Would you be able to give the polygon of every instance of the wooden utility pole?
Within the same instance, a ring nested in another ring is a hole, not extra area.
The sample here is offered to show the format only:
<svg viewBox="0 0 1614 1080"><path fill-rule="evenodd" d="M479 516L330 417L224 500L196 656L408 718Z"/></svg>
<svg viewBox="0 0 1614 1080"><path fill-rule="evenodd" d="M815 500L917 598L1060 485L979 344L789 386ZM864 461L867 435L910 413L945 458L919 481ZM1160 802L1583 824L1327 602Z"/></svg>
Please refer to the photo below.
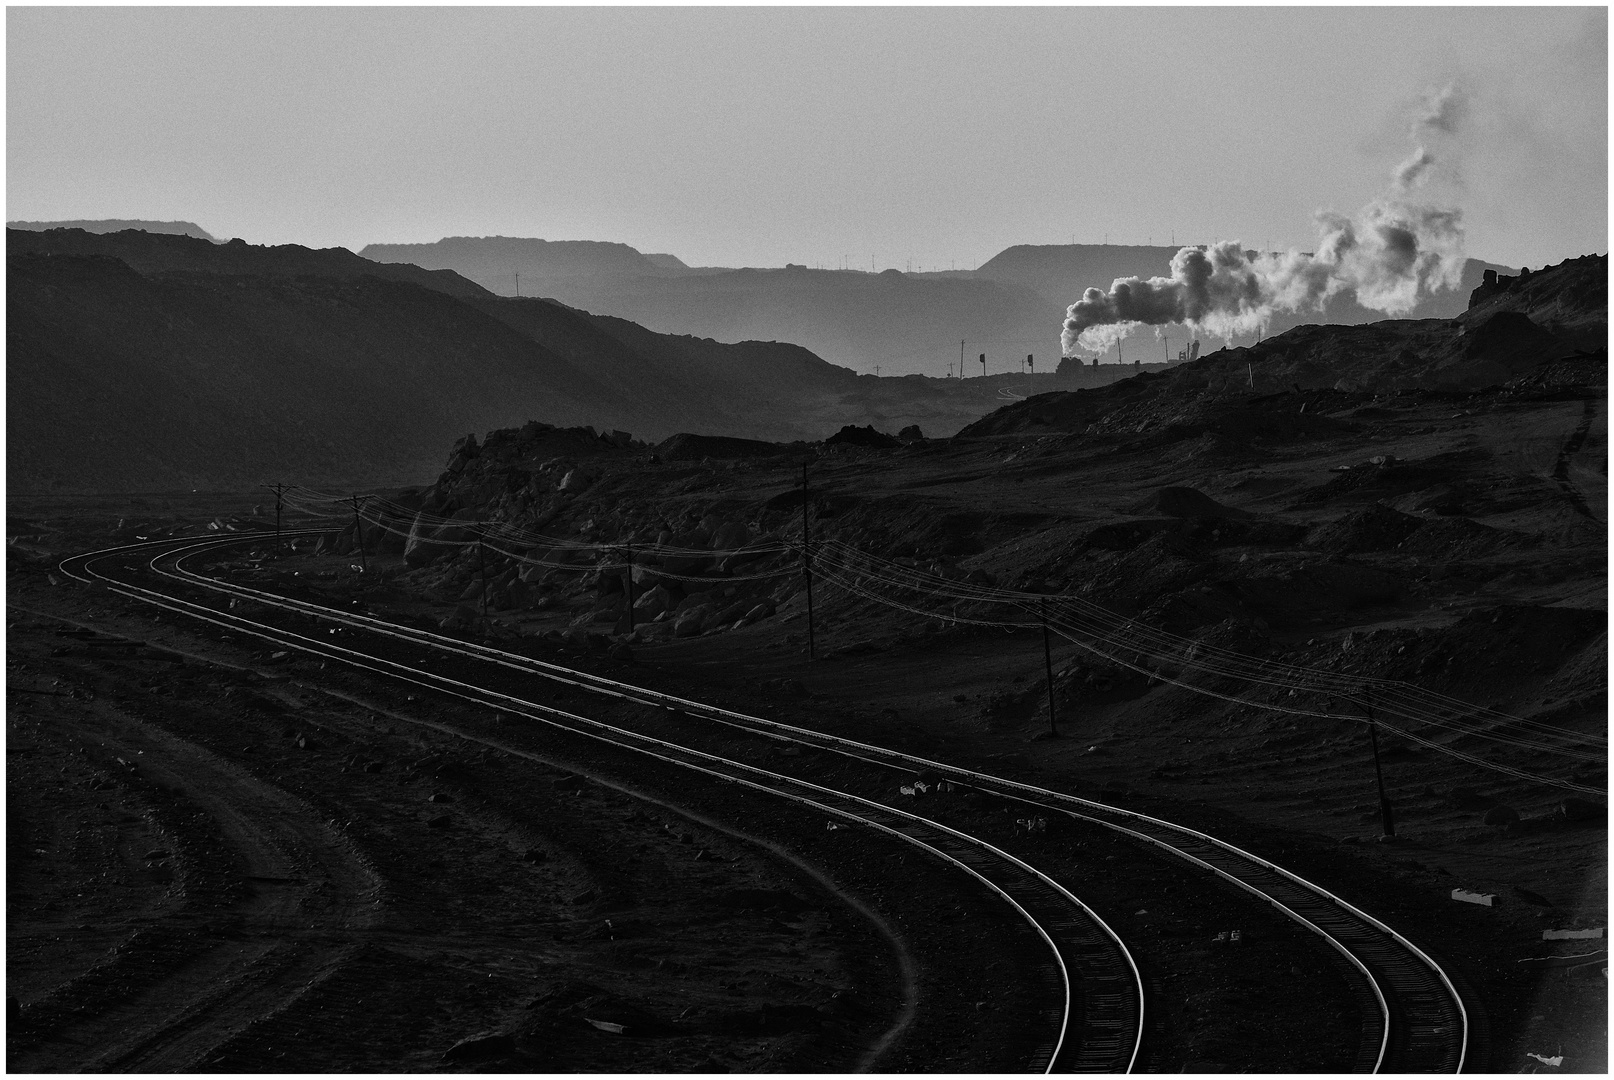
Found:
<svg viewBox="0 0 1614 1080"><path fill-rule="evenodd" d="M282 482L272 485L268 485L269 489L275 492L276 496L275 517L275 535L276 541L275 550L277 558L282 552L281 539L282 494L285 486Z"/></svg>
<svg viewBox="0 0 1614 1080"><path fill-rule="evenodd" d="M367 560L363 543L362 526L359 511L360 496L354 495L352 499L354 513L355 541L358 547L361 558L361 573L367 573Z"/></svg>
<svg viewBox="0 0 1614 1080"><path fill-rule="evenodd" d="M1377 733L1378 726L1371 703L1371 699L1368 692L1364 691L1363 704L1367 714L1376 780L1380 806L1382 830L1384 837L1395 837L1395 829L1392 809L1385 790L1380 761Z"/></svg>

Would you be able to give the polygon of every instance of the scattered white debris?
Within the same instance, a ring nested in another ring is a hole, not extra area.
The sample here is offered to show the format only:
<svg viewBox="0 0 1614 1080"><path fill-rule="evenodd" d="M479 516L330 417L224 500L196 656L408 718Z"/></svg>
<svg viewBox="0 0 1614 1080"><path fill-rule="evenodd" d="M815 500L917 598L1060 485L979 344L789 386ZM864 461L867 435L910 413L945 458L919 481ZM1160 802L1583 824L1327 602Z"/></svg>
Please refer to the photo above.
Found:
<svg viewBox="0 0 1614 1080"><path fill-rule="evenodd" d="M1531 1052L1526 1055L1533 1058L1545 1064L1554 1067L1561 1067L1564 1057L1560 1054L1550 1058Z"/></svg>
<svg viewBox="0 0 1614 1080"><path fill-rule="evenodd" d="M1453 889L1450 896L1453 900L1491 907L1495 906L1496 896L1492 894L1479 893L1461 889Z"/></svg>
<svg viewBox="0 0 1614 1080"><path fill-rule="evenodd" d="M617 1034L623 1034L625 1030L625 1025L585 1017L585 1020L596 1029L610 1033Z"/></svg>
<svg viewBox="0 0 1614 1080"><path fill-rule="evenodd" d="M1570 929L1544 930L1542 936L1544 940L1602 939L1604 935L1604 928L1595 928L1575 930Z"/></svg>

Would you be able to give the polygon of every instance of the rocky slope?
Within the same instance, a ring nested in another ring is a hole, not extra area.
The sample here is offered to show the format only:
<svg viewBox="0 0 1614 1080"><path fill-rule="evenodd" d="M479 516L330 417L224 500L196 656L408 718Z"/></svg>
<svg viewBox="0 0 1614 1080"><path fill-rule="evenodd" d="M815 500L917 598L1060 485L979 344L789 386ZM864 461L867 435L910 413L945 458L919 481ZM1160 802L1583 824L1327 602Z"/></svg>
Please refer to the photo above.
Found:
<svg viewBox="0 0 1614 1080"><path fill-rule="evenodd" d="M206 274L284 277L313 276L338 279L372 277L407 282L454 296L471 297L487 295L487 291L449 270L424 270L415 266L379 266L342 248L310 249L300 245L258 246L236 239L222 245L196 237L134 229L104 232L72 228L41 231L7 230L7 255L26 253L75 256L98 256L118 259L142 275L181 271Z"/></svg>

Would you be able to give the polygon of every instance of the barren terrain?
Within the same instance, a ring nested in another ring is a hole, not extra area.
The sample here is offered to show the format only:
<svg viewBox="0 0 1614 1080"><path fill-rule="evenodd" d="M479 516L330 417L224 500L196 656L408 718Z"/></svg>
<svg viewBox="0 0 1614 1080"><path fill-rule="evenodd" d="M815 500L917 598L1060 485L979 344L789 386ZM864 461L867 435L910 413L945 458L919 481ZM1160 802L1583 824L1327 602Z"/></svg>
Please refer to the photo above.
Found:
<svg viewBox="0 0 1614 1080"><path fill-rule="evenodd" d="M1010 961L1026 929L954 872L861 835L853 845L805 813L512 725L507 718L267 652L61 579L55 557L140 536L271 518L272 496L12 500L8 603L8 962L12 1069L82 1069L1003 1070L1023 1068L1033 1006ZM357 564L348 539L277 557L263 541L214 572L474 637L653 687L1154 813L1217 834L1308 876L1390 923L1447 965L1475 1018L1479 1067L1511 1072L1561 1053L1566 1072L1605 1068L1603 941L1542 942L1542 930L1605 925L1606 825L1566 814L1565 793L1387 736L1380 744L1398 835L1382 844L1366 728L1349 715L1327 723L1261 709L1285 691L1242 686L1230 702L1137 674L1055 638L1058 739L1049 739L1041 636L927 617L815 582L814 660L806 658L806 597L793 553L771 555L681 600L650 559L636 574L636 602L660 588L678 611L624 625L620 577L531 548L535 571L469 543L405 560L399 535ZM1159 444L1134 434L1012 434L896 447L820 446L808 466L813 539L1032 592L1079 595L1188 637L1315 668L1403 681L1586 736L1606 736L1606 416L1598 393L1272 394L1235 409L1260 434ZM959 804L952 820L1016 850L1091 902L1139 952L1154 1003L1145 1068L1327 1071L1348 1068L1358 1039L1349 996L1326 948L1256 904L1111 837L1021 835L1000 809ZM800 536L800 461L791 457L658 459L533 428L460 449L438 485L393 501L540 523L544 535L626 545L751 523L750 538ZM1467 741L1479 757L1583 788L1606 789L1606 765ZM1217 510L1184 517L1173 488L1193 488ZM1454 887L1496 895L1493 908L1453 902ZM1273 437L1275 417L1315 417L1314 423ZM724 746L781 764L778 750ZM662 737L712 738L674 723ZM1216 937L1244 930L1237 954Z"/></svg>

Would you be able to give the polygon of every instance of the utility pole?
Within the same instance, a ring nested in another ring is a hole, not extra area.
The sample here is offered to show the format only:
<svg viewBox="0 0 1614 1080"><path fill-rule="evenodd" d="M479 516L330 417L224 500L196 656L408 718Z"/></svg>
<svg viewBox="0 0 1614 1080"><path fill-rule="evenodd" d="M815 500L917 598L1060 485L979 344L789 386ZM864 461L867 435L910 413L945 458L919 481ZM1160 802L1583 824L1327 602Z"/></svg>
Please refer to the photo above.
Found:
<svg viewBox="0 0 1614 1080"><path fill-rule="evenodd" d="M283 482L268 486L276 495L275 520L275 533L276 541L275 550L277 558L282 554L281 538L282 494L285 488Z"/></svg>
<svg viewBox="0 0 1614 1080"><path fill-rule="evenodd" d="M984 377L986 373L986 355L984 352L979 355L979 359L982 369L982 376Z"/></svg>
<svg viewBox="0 0 1614 1080"><path fill-rule="evenodd" d="M520 297L519 280L519 271L515 271L515 294L518 299Z"/></svg>
<svg viewBox="0 0 1614 1080"><path fill-rule="evenodd" d="M1052 737L1059 737L1056 720L1055 707L1055 691L1053 671L1051 661L1051 646L1047 607L1047 602L1044 597L1039 603L1042 619L1042 631L1045 650L1045 666L1047 682L1050 725L1050 733Z"/></svg>
<svg viewBox="0 0 1614 1080"><path fill-rule="evenodd" d="M814 659L815 651L811 561L808 509L808 486L807 461L802 462L802 484L803 492L802 509L803 531L803 571L806 581L808 620L808 658L810 662Z"/></svg>
<svg viewBox="0 0 1614 1080"><path fill-rule="evenodd" d="M1028 354L1026 360L1028 372L1034 374L1034 354Z"/></svg>
<svg viewBox="0 0 1614 1080"><path fill-rule="evenodd" d="M1381 814L1382 832L1384 836L1393 838L1395 834L1394 820L1390 803L1386 795L1382 776L1377 735L1377 724L1368 690L1363 692L1363 703L1367 715Z"/></svg>
<svg viewBox="0 0 1614 1080"><path fill-rule="evenodd" d="M361 558L361 573L367 573L367 560L363 543L362 526L359 512L360 496L354 495L352 499L354 513L355 533L355 539Z"/></svg>
<svg viewBox="0 0 1614 1080"><path fill-rule="evenodd" d="M965 340L961 339L960 344L960 357L958 369L960 378L964 377L962 374L965 364Z"/></svg>

